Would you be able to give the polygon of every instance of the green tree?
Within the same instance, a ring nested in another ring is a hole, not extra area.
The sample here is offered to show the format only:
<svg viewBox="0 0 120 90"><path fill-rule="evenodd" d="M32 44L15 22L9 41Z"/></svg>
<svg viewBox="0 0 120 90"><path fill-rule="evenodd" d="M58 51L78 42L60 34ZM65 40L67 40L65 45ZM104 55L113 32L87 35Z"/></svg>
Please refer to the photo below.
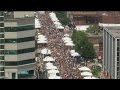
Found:
<svg viewBox="0 0 120 90"><path fill-rule="evenodd" d="M86 59L93 59L95 56L95 51L92 43L88 41L88 37L87 37L86 33L80 31L76 31L74 30L72 35L72 39L75 45L75 50L80 54L82 54L80 55Z"/></svg>
<svg viewBox="0 0 120 90"><path fill-rule="evenodd" d="M98 24L92 24L94 25L90 25L89 28L87 28L86 32L91 33L93 33L97 35L101 32L101 30Z"/></svg>
<svg viewBox="0 0 120 90"><path fill-rule="evenodd" d="M69 21L70 22L69 18L67 18L67 12L65 11L55 11L56 15L62 24L63 25L68 25Z"/></svg>

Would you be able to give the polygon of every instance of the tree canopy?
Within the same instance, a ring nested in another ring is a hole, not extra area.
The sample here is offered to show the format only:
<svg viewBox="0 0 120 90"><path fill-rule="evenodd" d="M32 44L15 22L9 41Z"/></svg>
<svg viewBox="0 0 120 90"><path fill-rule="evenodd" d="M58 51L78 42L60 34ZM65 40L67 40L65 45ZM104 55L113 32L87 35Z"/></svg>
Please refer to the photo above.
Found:
<svg viewBox="0 0 120 90"><path fill-rule="evenodd" d="M75 45L75 50L80 54L82 54L80 55L86 59L93 59L95 56L95 51L92 43L88 41L88 37L87 37L86 33L80 31L76 31L74 30L72 35L72 39Z"/></svg>
<svg viewBox="0 0 120 90"><path fill-rule="evenodd" d="M69 18L67 18L67 12L65 11L55 11L56 15L60 21L63 25L68 25L69 21L70 22Z"/></svg>
<svg viewBox="0 0 120 90"><path fill-rule="evenodd" d="M92 26L91 24L89 28L87 28L86 32L91 33L93 33L97 35L101 32L101 30L98 24L93 24Z"/></svg>

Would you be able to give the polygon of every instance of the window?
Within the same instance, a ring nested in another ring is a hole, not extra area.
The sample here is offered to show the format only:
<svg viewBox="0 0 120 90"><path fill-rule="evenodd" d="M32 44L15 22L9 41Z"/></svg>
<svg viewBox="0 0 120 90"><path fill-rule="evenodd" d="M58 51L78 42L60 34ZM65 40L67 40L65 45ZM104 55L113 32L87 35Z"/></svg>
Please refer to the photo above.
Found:
<svg viewBox="0 0 120 90"><path fill-rule="evenodd" d="M34 25L28 25L24 26L14 27L5 27L5 31L8 32L12 32L21 31L30 30L34 29Z"/></svg>
<svg viewBox="0 0 120 90"><path fill-rule="evenodd" d="M4 39L0 39L0 43L5 43L5 40Z"/></svg>
<svg viewBox="0 0 120 90"><path fill-rule="evenodd" d="M17 50L5 50L5 54L13 55L17 54Z"/></svg>
<svg viewBox="0 0 120 90"><path fill-rule="evenodd" d="M0 28L0 32L4 32L4 28Z"/></svg>
<svg viewBox="0 0 120 90"><path fill-rule="evenodd" d="M16 73L12 73L12 79L15 79L16 77Z"/></svg>
<svg viewBox="0 0 120 90"><path fill-rule="evenodd" d="M6 66L14 66L18 65L16 61L7 62L6 60L5 65Z"/></svg>
<svg viewBox="0 0 120 90"><path fill-rule="evenodd" d="M118 46L117 49L118 52L120 50Z"/></svg>
<svg viewBox="0 0 120 90"><path fill-rule="evenodd" d="M0 71L4 71L4 67L0 67Z"/></svg>
<svg viewBox="0 0 120 90"><path fill-rule="evenodd" d="M4 54L4 50L0 50L0 54Z"/></svg>
<svg viewBox="0 0 120 90"><path fill-rule="evenodd" d="M5 39L5 43L17 43L30 41L34 41L35 39L35 37L27 37L25 38L12 39Z"/></svg>
<svg viewBox="0 0 120 90"><path fill-rule="evenodd" d="M117 57L117 61L119 61L119 57Z"/></svg>
<svg viewBox="0 0 120 90"><path fill-rule="evenodd" d="M0 66L4 66L5 65L4 61L0 61Z"/></svg>
<svg viewBox="0 0 120 90"><path fill-rule="evenodd" d="M35 59L31 59L27 60L17 61L10 61L12 62L6 61L5 64L7 66L13 66L22 65L26 64L35 63Z"/></svg>
<svg viewBox="0 0 120 90"><path fill-rule="evenodd" d="M0 76L4 76L4 72L0 72Z"/></svg>
<svg viewBox="0 0 120 90"><path fill-rule="evenodd" d="M0 34L0 38L4 38L4 34Z"/></svg>
<svg viewBox="0 0 120 90"><path fill-rule="evenodd" d="M4 56L0 56L0 60L4 60Z"/></svg>
<svg viewBox="0 0 120 90"><path fill-rule="evenodd" d="M119 52L117 52L117 56L119 56Z"/></svg>
<svg viewBox="0 0 120 90"><path fill-rule="evenodd" d="M4 11L0 11L0 16L4 16Z"/></svg>
<svg viewBox="0 0 120 90"><path fill-rule="evenodd" d="M4 45L0 45L0 49L4 49Z"/></svg>
<svg viewBox="0 0 120 90"><path fill-rule="evenodd" d="M0 27L4 27L4 23L0 23Z"/></svg>
<svg viewBox="0 0 120 90"><path fill-rule="evenodd" d="M4 21L4 17L0 17L0 21Z"/></svg>

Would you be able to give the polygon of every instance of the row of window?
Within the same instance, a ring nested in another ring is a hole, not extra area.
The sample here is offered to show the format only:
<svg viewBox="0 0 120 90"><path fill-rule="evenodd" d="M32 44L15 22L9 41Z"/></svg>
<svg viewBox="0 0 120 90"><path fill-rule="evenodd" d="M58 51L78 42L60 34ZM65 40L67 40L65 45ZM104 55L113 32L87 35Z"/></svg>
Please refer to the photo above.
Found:
<svg viewBox="0 0 120 90"><path fill-rule="evenodd" d="M30 41L34 41L35 39L34 35L33 37L20 38L16 39L0 39L0 43L18 43ZM3 36L4 38L4 35Z"/></svg>
<svg viewBox="0 0 120 90"><path fill-rule="evenodd" d="M13 27L5 27L5 32L13 32L20 31L31 30L35 28L34 25L28 25L26 26Z"/></svg>
<svg viewBox="0 0 120 90"><path fill-rule="evenodd" d="M0 11L0 16L4 16L4 11Z"/></svg>
<svg viewBox="0 0 120 90"><path fill-rule="evenodd" d="M5 66L13 66L22 65L26 64L35 63L35 59L30 59L28 60L16 61L12 62L14 61L10 62L6 61L8 62L5 62Z"/></svg>
<svg viewBox="0 0 120 90"><path fill-rule="evenodd" d="M0 17L0 21L4 21L4 17Z"/></svg>
<svg viewBox="0 0 120 90"><path fill-rule="evenodd" d="M9 55L13 55L25 53L34 52L35 50L35 48L26 48L28 49L15 50L0 50L0 54L1 54L4 55L2 54Z"/></svg>
<svg viewBox="0 0 120 90"><path fill-rule="evenodd" d="M0 76L4 76L4 72L0 72Z"/></svg>
<svg viewBox="0 0 120 90"><path fill-rule="evenodd" d="M4 71L4 67L0 67L0 71Z"/></svg>
<svg viewBox="0 0 120 90"><path fill-rule="evenodd" d="M4 27L4 23L0 23L0 27Z"/></svg>
<svg viewBox="0 0 120 90"><path fill-rule="evenodd" d="M4 38L4 34L0 34L0 38Z"/></svg>
<svg viewBox="0 0 120 90"><path fill-rule="evenodd" d="M0 32L4 32L4 28L0 28Z"/></svg>
<svg viewBox="0 0 120 90"><path fill-rule="evenodd" d="M0 60L4 60L5 59L4 56L0 56Z"/></svg>

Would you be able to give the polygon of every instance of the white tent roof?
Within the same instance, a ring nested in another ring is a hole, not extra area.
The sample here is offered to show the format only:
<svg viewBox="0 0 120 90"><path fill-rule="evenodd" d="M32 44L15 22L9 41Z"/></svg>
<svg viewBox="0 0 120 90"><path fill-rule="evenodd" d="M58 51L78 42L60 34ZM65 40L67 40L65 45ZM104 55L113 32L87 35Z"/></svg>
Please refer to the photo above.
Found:
<svg viewBox="0 0 120 90"><path fill-rule="evenodd" d="M73 41L69 40L65 40L64 43L73 43Z"/></svg>
<svg viewBox="0 0 120 90"><path fill-rule="evenodd" d="M60 26L57 27L57 29L64 29L64 27L60 25Z"/></svg>
<svg viewBox="0 0 120 90"><path fill-rule="evenodd" d="M87 77L83 77L83 79L98 79L98 78L91 76L93 77L89 76Z"/></svg>
<svg viewBox="0 0 120 90"><path fill-rule="evenodd" d="M57 70L48 70L48 73L59 73L59 71Z"/></svg>
<svg viewBox="0 0 120 90"><path fill-rule="evenodd" d="M83 72L82 71L81 76L85 77L86 76L92 76L92 73L90 72Z"/></svg>
<svg viewBox="0 0 120 90"><path fill-rule="evenodd" d="M76 46L72 43L67 43L64 45L69 46Z"/></svg>
<svg viewBox="0 0 120 90"><path fill-rule="evenodd" d="M75 57L76 56L80 56L80 54L76 52L74 53L72 53L71 56Z"/></svg>
<svg viewBox="0 0 120 90"><path fill-rule="evenodd" d="M37 43L39 44L44 43L48 43L47 40L38 40Z"/></svg>
<svg viewBox="0 0 120 90"><path fill-rule="evenodd" d="M71 54L75 53L75 50L71 50L70 52Z"/></svg>
<svg viewBox="0 0 120 90"><path fill-rule="evenodd" d="M35 18L35 28L41 28L41 25L39 19Z"/></svg>
<svg viewBox="0 0 120 90"><path fill-rule="evenodd" d="M69 37L70 35L69 34L65 34L64 37Z"/></svg>
<svg viewBox="0 0 120 90"><path fill-rule="evenodd" d="M65 37L61 39L63 39L63 41L71 41L71 38L67 37Z"/></svg>
<svg viewBox="0 0 120 90"><path fill-rule="evenodd" d="M46 69L57 69L57 67L55 66L46 66Z"/></svg>
<svg viewBox="0 0 120 90"><path fill-rule="evenodd" d="M50 63L45 63L46 67L49 66L54 66L53 63L48 62Z"/></svg>
<svg viewBox="0 0 120 90"><path fill-rule="evenodd" d="M45 48L41 50L41 53L44 54L51 54L51 51L49 49Z"/></svg>
<svg viewBox="0 0 120 90"><path fill-rule="evenodd" d="M44 58L43 61L54 61L56 60L52 57L48 56Z"/></svg>
<svg viewBox="0 0 120 90"><path fill-rule="evenodd" d="M61 79L61 77L59 76L52 75L54 76L49 76L48 79Z"/></svg>
<svg viewBox="0 0 120 90"><path fill-rule="evenodd" d="M82 67L78 69L81 71L92 71L87 67Z"/></svg>

